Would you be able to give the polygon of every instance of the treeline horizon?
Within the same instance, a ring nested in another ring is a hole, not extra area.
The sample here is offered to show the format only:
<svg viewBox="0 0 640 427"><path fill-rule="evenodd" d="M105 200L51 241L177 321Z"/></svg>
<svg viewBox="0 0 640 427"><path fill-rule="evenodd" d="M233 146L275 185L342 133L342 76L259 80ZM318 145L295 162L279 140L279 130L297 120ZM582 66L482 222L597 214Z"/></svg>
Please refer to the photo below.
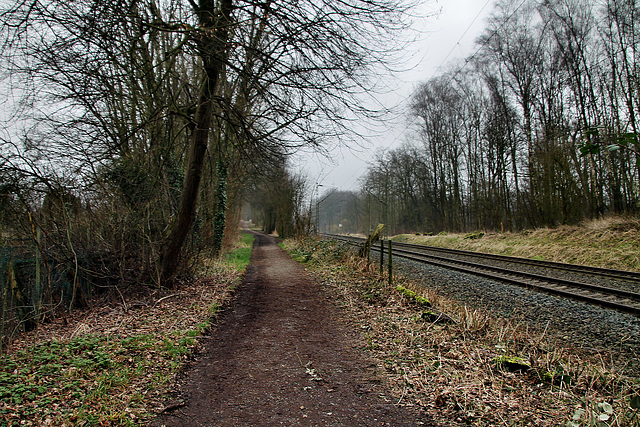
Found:
<svg viewBox="0 0 640 427"><path fill-rule="evenodd" d="M410 140L398 148L378 153L367 169L357 192L336 192L319 208L320 230L336 232L340 223L350 231L365 232L376 222L387 223L389 233L412 232L468 231L480 229L513 230L574 223L608 214L635 214L639 213L640 157L639 152L640 80L640 10L636 2L621 0L522 0L498 2L476 44L476 53L463 61L451 64L448 70L420 84L411 97L409 108L413 132ZM329 212L332 204L337 212Z"/></svg>

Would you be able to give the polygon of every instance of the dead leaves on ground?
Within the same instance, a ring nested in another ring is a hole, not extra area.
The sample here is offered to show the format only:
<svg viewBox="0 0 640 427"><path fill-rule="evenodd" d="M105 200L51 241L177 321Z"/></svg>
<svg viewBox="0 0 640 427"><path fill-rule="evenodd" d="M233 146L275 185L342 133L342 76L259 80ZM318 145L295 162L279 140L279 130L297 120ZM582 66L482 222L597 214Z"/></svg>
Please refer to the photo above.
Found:
<svg viewBox="0 0 640 427"><path fill-rule="evenodd" d="M64 426L89 425L138 425L163 408L160 397L197 342L197 338L208 328L211 317L232 295L231 289L240 279L240 273L225 269L220 273L205 279L184 283L174 290L150 290L144 295L121 300L116 304L102 306L75 313L54 323L46 324L31 333L19 337L3 357L0 367L0 425Z"/></svg>

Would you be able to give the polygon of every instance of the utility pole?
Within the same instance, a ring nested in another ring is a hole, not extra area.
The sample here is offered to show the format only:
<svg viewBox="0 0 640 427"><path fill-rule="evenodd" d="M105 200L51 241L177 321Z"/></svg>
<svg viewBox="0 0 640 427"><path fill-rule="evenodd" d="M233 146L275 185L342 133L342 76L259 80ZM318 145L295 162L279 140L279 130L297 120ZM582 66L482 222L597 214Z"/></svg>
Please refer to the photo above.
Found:
<svg viewBox="0 0 640 427"><path fill-rule="evenodd" d="M320 230L319 229L320 209L320 204L333 194L338 189L334 188L326 195L326 196L316 202L316 226L317 232L319 235Z"/></svg>
<svg viewBox="0 0 640 427"><path fill-rule="evenodd" d="M312 220L315 224L316 234L319 234L319 214L318 210L319 206L318 198L319 194L319 187L322 187L323 185L316 182L316 184L310 201L309 230L311 234L311 226ZM313 214L312 205L315 197L316 203L316 214L315 216L317 220L313 221Z"/></svg>

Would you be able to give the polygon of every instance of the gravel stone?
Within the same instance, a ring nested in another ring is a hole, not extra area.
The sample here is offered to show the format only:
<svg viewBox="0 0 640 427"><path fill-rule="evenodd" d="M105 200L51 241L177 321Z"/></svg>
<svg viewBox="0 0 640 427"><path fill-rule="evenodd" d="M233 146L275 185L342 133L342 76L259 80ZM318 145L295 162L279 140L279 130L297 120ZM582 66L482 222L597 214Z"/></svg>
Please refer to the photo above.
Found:
<svg viewBox="0 0 640 427"><path fill-rule="evenodd" d="M532 328L542 330L546 328L549 335L558 339L559 345L578 348L590 353L599 352L608 355L616 366L630 372L640 372L640 318L630 314L619 312L579 301L569 299L442 268L400 258L394 256L394 272L419 281L427 288L432 289L441 295L458 301L472 308L489 311L498 316L524 321Z"/></svg>

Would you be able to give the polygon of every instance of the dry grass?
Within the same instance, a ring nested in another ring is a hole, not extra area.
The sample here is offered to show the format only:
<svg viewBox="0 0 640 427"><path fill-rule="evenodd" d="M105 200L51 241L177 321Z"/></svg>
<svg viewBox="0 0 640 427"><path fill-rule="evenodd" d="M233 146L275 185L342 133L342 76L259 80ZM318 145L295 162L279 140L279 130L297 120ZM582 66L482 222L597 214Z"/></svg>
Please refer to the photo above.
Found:
<svg viewBox="0 0 640 427"><path fill-rule="evenodd" d="M536 425L540 426L577 425L627 426L640 424L638 409L631 409L631 399L640 394L640 385L637 379L626 377L606 362L606 355L581 355L546 336L545 331L529 330L526 324L492 317L486 313L471 309L417 286L402 277L391 287L376 268L345 254L346 249L339 249L325 242L288 242L292 252L312 254L306 261L316 271L363 331L368 349L380 362L386 371L398 403L421 406L433 420L447 425L514 426ZM433 302L434 310L445 312L455 320L455 324L437 324L422 320L424 310L395 289L398 283ZM498 363L499 358L515 358L532 366L526 372L512 371Z"/></svg>
<svg viewBox="0 0 640 427"><path fill-rule="evenodd" d="M401 235L395 236L393 240L436 246L490 253L596 266L606 268L636 271L640 271L640 218L611 216L603 219L586 221L579 226L565 226L510 233L487 232L480 238L469 238L469 234L445 234L434 236Z"/></svg>

